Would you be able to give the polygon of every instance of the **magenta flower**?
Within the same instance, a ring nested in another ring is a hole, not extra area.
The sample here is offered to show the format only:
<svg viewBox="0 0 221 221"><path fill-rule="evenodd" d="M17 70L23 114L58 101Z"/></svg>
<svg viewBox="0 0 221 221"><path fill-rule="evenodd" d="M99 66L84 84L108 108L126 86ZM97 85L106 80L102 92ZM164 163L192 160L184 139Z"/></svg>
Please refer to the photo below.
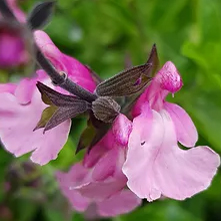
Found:
<svg viewBox="0 0 221 221"><path fill-rule="evenodd" d="M157 200L161 195L178 200L182 200L208 188L214 175L216 174L217 168L220 164L220 157L212 150L206 146L202 146L194 147L198 137L196 129L191 119L185 111L180 106L166 102L165 98L169 92L174 93L178 91L182 86L182 80L176 68L172 62L167 62L157 74L149 87L137 102L133 112L136 116L133 121L133 128L129 138L128 149L126 160L123 166L123 173L127 176L128 180L127 185L138 197L145 198L149 201ZM192 149L187 150L183 150L178 146L177 141L183 145Z"/></svg>
<svg viewBox="0 0 221 221"><path fill-rule="evenodd" d="M13 67L27 63L29 58L28 59L28 54L26 48L24 39L22 39L20 30L18 26L12 25L7 23L7 21L3 21L0 25L0 67L3 68L8 68ZM23 23L25 22L25 15L18 7L15 0L8 0L8 2L9 6L19 21Z"/></svg>
<svg viewBox="0 0 221 221"><path fill-rule="evenodd" d="M122 166L125 160L125 156L128 137L131 130L131 123L125 116L120 114L116 119L113 126L113 129L109 131L107 135L97 144L92 149L85 157L83 163L75 164L68 173L57 172L57 178L60 184L61 189L64 195L68 198L74 209L81 212L86 210L92 203L96 203L97 213L101 216L114 216L128 212L140 205L141 201L136 195L129 190L125 188L127 180L125 176L122 172ZM122 132L117 134L118 129Z"/></svg>
<svg viewBox="0 0 221 221"><path fill-rule="evenodd" d="M69 119L58 126L43 134L43 129L33 131L41 117L42 112L47 106L41 101L41 95L36 86L36 82L40 81L49 86L63 93L65 92L59 88L52 85L49 78L44 71L39 70L35 77L29 79L27 78L23 79L17 84L4 84L0 85L0 134L1 140L6 149L17 157L32 151L31 160L36 163L43 165L49 162L50 160L55 159L67 140L71 124ZM68 77L88 90L93 91L96 86L87 68L75 59L61 53L46 34L40 30L35 33L36 40L43 53L44 53L57 69L61 71L65 71L68 75Z"/></svg>

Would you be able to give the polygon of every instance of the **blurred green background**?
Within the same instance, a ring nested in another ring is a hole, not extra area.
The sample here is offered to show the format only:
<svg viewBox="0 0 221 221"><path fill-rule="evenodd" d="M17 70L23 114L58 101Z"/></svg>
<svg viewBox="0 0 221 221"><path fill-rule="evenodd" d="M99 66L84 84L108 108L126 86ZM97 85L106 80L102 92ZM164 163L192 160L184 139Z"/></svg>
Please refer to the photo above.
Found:
<svg viewBox="0 0 221 221"><path fill-rule="evenodd" d="M221 0L106 0L57 0L56 10L51 23L45 30L60 49L64 52L87 64L103 78L111 76L124 69L125 59L129 56L135 66L145 62L153 43L157 44L161 65L170 60L174 62L181 74L184 82L184 87L172 100L186 109L197 126L200 137L198 144L208 145L220 154L221 150ZM16 159L0 148L0 220L27 221L49 221L72 220L78 221L87 219L82 215L71 211L67 203L60 193L54 178L55 169L66 169L81 157L80 155L74 156L75 147L80 133L85 125L83 120L74 120L72 132L67 143L59 155L58 159L43 167L37 166L27 162L28 156ZM168 199L147 203L132 213L114 218L115 221L145 220L158 221L203 221L210 220L217 221L221 220L221 173L220 169L209 189L187 200L180 202ZM20 5L26 13L37 1L23 0ZM7 192L8 184L12 184L12 189ZM1 77L3 81L8 77Z"/></svg>

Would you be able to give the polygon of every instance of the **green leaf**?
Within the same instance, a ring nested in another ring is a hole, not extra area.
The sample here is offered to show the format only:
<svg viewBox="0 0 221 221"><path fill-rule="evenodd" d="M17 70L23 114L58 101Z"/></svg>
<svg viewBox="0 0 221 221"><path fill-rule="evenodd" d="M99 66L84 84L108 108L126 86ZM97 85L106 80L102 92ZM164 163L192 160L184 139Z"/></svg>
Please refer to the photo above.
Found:
<svg viewBox="0 0 221 221"><path fill-rule="evenodd" d="M76 149L76 154L81 150L85 149L85 148L89 147L96 134L96 130L94 126L92 124L89 118L88 123L86 129L84 130L80 137L79 142Z"/></svg>
<svg viewBox="0 0 221 221"><path fill-rule="evenodd" d="M119 218L120 221L125 221L142 220L146 220L148 216L148 220L161 221L201 221L201 219L197 217L190 213L186 210L181 207L178 202L167 199L166 200L158 201L151 203L149 203L140 208L137 209L133 212L127 215L124 215Z"/></svg>
<svg viewBox="0 0 221 221"><path fill-rule="evenodd" d="M64 216L61 211L54 209L51 208L45 211L45 216L47 220L48 221L59 221L64 220Z"/></svg>
<svg viewBox="0 0 221 221"><path fill-rule="evenodd" d="M37 124L37 126L33 129L36 130L42 128L44 128L52 117L57 110L58 108L55 106L50 106L46 108L45 108L42 113L41 118Z"/></svg>
<svg viewBox="0 0 221 221"><path fill-rule="evenodd" d="M33 219L35 216L37 212L37 203L32 202L31 204L30 201L25 199L20 198L19 201L17 198L16 203L16 216L18 221L28 221L33 220Z"/></svg>

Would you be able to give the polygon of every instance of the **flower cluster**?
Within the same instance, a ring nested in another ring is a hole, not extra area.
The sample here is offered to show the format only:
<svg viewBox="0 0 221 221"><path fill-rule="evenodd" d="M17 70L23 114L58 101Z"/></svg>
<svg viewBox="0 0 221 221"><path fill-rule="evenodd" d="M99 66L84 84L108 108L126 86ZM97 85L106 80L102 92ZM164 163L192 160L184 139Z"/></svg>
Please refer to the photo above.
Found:
<svg viewBox="0 0 221 221"><path fill-rule="evenodd" d="M182 79L175 65L169 61L165 63L159 71L154 71L157 60L156 46L154 46L147 63L122 72L112 78L102 82L98 79L90 69L75 59L62 53L54 44L45 32L38 30L33 33L35 42L43 55L53 66L58 73L65 73L65 77L84 89L91 97L87 99L83 96L72 96L64 89L52 83L46 70L37 70L33 78L25 78L17 83L0 84L0 137L5 149L18 157L31 151L31 161L43 165L55 159L67 140L71 124L71 119L80 113L89 112L90 119L96 130L97 134L102 131L105 125L105 132L96 140L89 143L90 150L86 152L83 160L72 166L68 172L57 172L56 176L62 192L68 199L75 210L82 212L87 210L91 205L95 206L97 214L101 216L114 216L128 212L141 205L141 199L152 201L158 199L163 196L178 200L184 200L208 188L220 164L220 158L214 151L207 146L201 146L195 147L198 137L197 131L191 119L184 109L177 105L170 103L165 100L169 93L173 94L180 90L183 84ZM138 92L139 96L134 99L126 99L122 102L114 98L130 97ZM183 145L182 150L179 145Z"/></svg>

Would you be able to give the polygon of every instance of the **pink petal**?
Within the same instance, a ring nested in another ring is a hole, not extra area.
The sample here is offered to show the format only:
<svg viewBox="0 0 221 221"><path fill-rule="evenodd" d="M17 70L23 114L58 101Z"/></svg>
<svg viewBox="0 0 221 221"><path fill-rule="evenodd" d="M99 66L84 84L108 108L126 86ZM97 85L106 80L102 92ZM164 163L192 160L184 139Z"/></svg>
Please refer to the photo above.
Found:
<svg viewBox="0 0 221 221"><path fill-rule="evenodd" d="M82 87L86 89L91 92L93 92L94 91L96 86L95 87L95 83L91 77L86 77L88 76L83 77L79 77L79 76L76 77L72 75L70 75L70 79ZM83 74L84 72L85 71L80 72Z"/></svg>
<svg viewBox="0 0 221 221"><path fill-rule="evenodd" d="M107 134L93 147L92 148L90 152L85 154L83 162L84 166L89 168L93 167L104 154L106 154L107 151L115 147L116 146L116 142L114 136L112 132L112 130L109 130Z"/></svg>
<svg viewBox="0 0 221 221"><path fill-rule="evenodd" d="M28 78L21 80L21 81L18 85L14 93L14 94L17 99L17 100L19 103L24 105L29 103L31 101L33 94L36 89L36 85L37 79L27 79Z"/></svg>
<svg viewBox="0 0 221 221"><path fill-rule="evenodd" d="M179 91L183 84L182 80L178 71L175 66L171 61L167 61L160 70L157 74L154 80L155 81L159 83L162 89L166 90L172 93Z"/></svg>
<svg viewBox="0 0 221 221"><path fill-rule="evenodd" d="M84 220L92 220L90 221L95 220L100 220L100 217L97 212L97 206L95 202L92 202L88 207L86 211L84 213Z"/></svg>
<svg viewBox="0 0 221 221"><path fill-rule="evenodd" d="M177 145L171 148L176 148L172 154L170 155L163 153L159 157L158 161L156 163L157 170L156 179L159 184L162 194L170 198L181 200L191 197L196 194L208 188L210 186L213 176L217 173L217 168L220 164L220 160L218 155L212 150L208 147L204 146L200 146L186 151L179 149Z"/></svg>
<svg viewBox="0 0 221 221"><path fill-rule="evenodd" d="M65 58L63 54L60 51L54 44L48 35L43 31L42 31L39 30L34 32L34 37L37 44L43 53L52 63L58 71L65 71L67 74L67 69L64 62Z"/></svg>
<svg viewBox="0 0 221 221"><path fill-rule="evenodd" d="M140 96L137 101L133 107L131 113L132 111L132 116L135 117L136 117L142 113L142 107L144 103L148 102L147 97L150 85Z"/></svg>
<svg viewBox="0 0 221 221"><path fill-rule="evenodd" d="M104 181L109 177L114 177L118 180L123 179L121 180L125 180L125 177L123 173L122 172L122 168L123 164L125 161L125 148L119 146L115 146L114 148L110 150L100 158L98 162L95 165L92 172L92 179L95 181Z"/></svg>
<svg viewBox="0 0 221 221"><path fill-rule="evenodd" d="M29 104L25 105L20 105L18 100L12 94L6 93L0 93L0 136L3 143L6 149L17 157L29 152L33 151L31 158L32 161L41 165L43 165L47 163L51 160L56 158L59 152L65 143L67 139L70 128L70 120L63 123L57 127L43 134L43 128L33 132L33 130L37 124L41 116L41 114L46 105L42 102L40 94L36 88L33 94L32 100ZM27 94L29 92L26 90Z"/></svg>
<svg viewBox="0 0 221 221"><path fill-rule="evenodd" d="M161 197L161 193L157 184L154 179L154 169L153 165L158 151L158 146L160 146L162 141L164 131L162 125L162 124L157 123L157 120L161 120L159 114L154 111L153 114L148 114L143 110L142 114L135 118L133 122L133 129L130 136L128 146L128 150L125 163L123 166L123 173L127 176L128 180L127 184L130 190L136 194L140 198L147 198L148 201L151 201Z"/></svg>
<svg viewBox="0 0 221 221"><path fill-rule="evenodd" d="M90 168L94 166L103 155L107 152L107 148L106 147L101 140L100 142L93 147L90 152L85 154L83 161L83 165L88 168Z"/></svg>
<svg viewBox="0 0 221 221"><path fill-rule="evenodd" d="M92 174L92 178L96 181L102 181L113 175L115 171L118 158L119 152L118 148L114 148L106 153L97 163L94 168Z"/></svg>
<svg viewBox="0 0 221 221"><path fill-rule="evenodd" d="M68 199L71 204L73 209L79 212L83 212L87 209L90 204L90 199L83 197L79 192L72 190L67 189L69 188L62 188L61 186L61 190L64 196Z"/></svg>
<svg viewBox="0 0 221 221"><path fill-rule="evenodd" d="M64 54L57 48L49 37L45 32L41 31L35 31L34 35L36 42L44 54L53 64L58 71L63 71L68 74L69 78L73 80L76 83L88 90L92 92L93 92L96 86L96 85L91 76L91 74L87 68L77 60L71 57Z"/></svg>
<svg viewBox="0 0 221 221"><path fill-rule="evenodd" d="M70 176L73 175L75 176L75 172L77 173L78 171L78 164L77 164L72 168L72 172L66 173L61 172L57 172L56 177L59 183L59 184L61 191L63 194L69 201L74 209L80 212L81 212L85 211L88 207L90 203L90 200L82 196L81 195L78 191L72 190L71 190L69 186L70 182L71 181L69 180L74 178ZM81 178L79 177L83 174L79 174L77 175L81 175L77 178ZM72 181L74 181L73 179Z"/></svg>
<svg viewBox="0 0 221 221"><path fill-rule="evenodd" d="M91 180L91 175L90 170L89 170L82 165L81 163L74 164L71 168L67 173L63 173L62 172L63 176L57 176L57 179L61 185L68 187L69 189L80 188L83 186L88 184Z"/></svg>
<svg viewBox="0 0 221 221"><path fill-rule="evenodd" d="M12 83L9 83L5 84L0 84L0 93L7 92L13 94L14 94L15 90L17 86L16 84Z"/></svg>
<svg viewBox="0 0 221 221"><path fill-rule="evenodd" d="M183 84L182 79L178 71L175 66L172 62L168 61L164 65L158 72L151 82L151 83L140 97L134 106L132 111L132 115L135 117L139 115L141 113L141 109L144 102L149 102L150 105L152 109L159 111L163 108L165 98L168 94L169 93L174 93L180 90Z"/></svg>
<svg viewBox="0 0 221 221"><path fill-rule="evenodd" d="M169 113L171 118L172 118L176 131L177 139L181 144L187 147L194 147L198 139L198 134L195 126L190 117L186 112L186 111L179 106L175 104L170 104L172 103L165 102L164 107Z"/></svg>
<svg viewBox="0 0 221 221"><path fill-rule="evenodd" d="M100 182L92 182L78 188L73 188L78 191L83 195L81 196L83 196L96 201L101 201L108 198L116 193L120 191L125 187L127 179L126 178L126 177L120 180L117 180L113 178L110 178L104 181Z"/></svg>
<svg viewBox="0 0 221 221"><path fill-rule="evenodd" d="M121 190L125 187L127 181L125 176L124 175L119 179L115 179L113 176L99 182L93 180L91 174L91 169L86 169L88 168L83 167L81 163L78 163L73 166L68 173L58 173L57 175L57 179L60 184L61 188L66 189L62 191L66 191L64 195L71 200L69 197L67 192L68 190L80 193L81 196L86 198L91 201L89 202L96 201L101 201L113 195ZM71 197L71 192L69 193Z"/></svg>
<svg viewBox="0 0 221 221"><path fill-rule="evenodd" d="M88 90L92 92L95 90L96 84L94 81L88 68L87 68L77 60L76 59L69 56L65 55L65 63L70 79L71 79L78 84Z"/></svg>
<svg viewBox="0 0 221 221"><path fill-rule="evenodd" d="M115 120L112 127L112 130L116 140L120 145L125 146L128 144L129 135L130 135L132 128L132 123L125 115L121 114L119 114Z"/></svg>
<svg viewBox="0 0 221 221"><path fill-rule="evenodd" d="M40 69L36 71L37 76L37 80L40 81L44 81L48 79L49 79L47 74L44 70Z"/></svg>
<svg viewBox="0 0 221 221"><path fill-rule="evenodd" d="M59 173L58 172L57 178L60 184L60 185L64 186L70 190L79 192L82 196L87 198L91 200L103 200L109 197L117 192L121 190L125 187L127 181L125 176L121 179L117 180L111 177L101 182L96 182L92 179L91 174L91 170L83 167L81 163L78 163L73 166L68 173L64 174L63 173L61 177Z"/></svg>
<svg viewBox="0 0 221 221"><path fill-rule="evenodd" d="M220 162L219 156L208 147L199 147L188 150L181 150L177 145L175 129L169 114L165 111L161 111L160 114L154 111L153 112L153 125L151 134L143 146L140 144L141 140L137 133L141 128L139 124L134 124L129 143L129 148L127 158L123 170L128 179L128 187L141 198L147 198L148 202L158 198L162 195L175 199L180 200L190 197L199 192L206 189L210 184L212 179L215 174ZM140 156L139 162L137 156Z"/></svg>
<svg viewBox="0 0 221 221"><path fill-rule="evenodd" d="M125 176L122 172L122 166L125 160L125 149L120 147L116 147L106 152L98 161L93 168L90 168L91 174L91 179L90 176L90 172L84 180L81 185L73 187L74 189L79 191L82 195L89 198L93 200L103 200L111 196L125 187L127 180Z"/></svg>
<svg viewBox="0 0 221 221"><path fill-rule="evenodd" d="M141 111L142 111L140 115L138 117L134 118L132 127L135 134L136 127L137 128L139 129L136 132L137 136L142 140L143 138L143 140L147 139L147 136L149 136L151 132L152 126L152 122L153 116L152 111L148 102L144 102L146 103L143 103ZM133 142L131 140L131 135L130 133L129 142Z"/></svg>
<svg viewBox="0 0 221 221"><path fill-rule="evenodd" d="M108 217L112 217L127 213L131 212L133 210L141 204L141 199L140 199L133 193L129 190L122 190L122 191L103 201L97 203L97 208L98 212L101 216Z"/></svg>

